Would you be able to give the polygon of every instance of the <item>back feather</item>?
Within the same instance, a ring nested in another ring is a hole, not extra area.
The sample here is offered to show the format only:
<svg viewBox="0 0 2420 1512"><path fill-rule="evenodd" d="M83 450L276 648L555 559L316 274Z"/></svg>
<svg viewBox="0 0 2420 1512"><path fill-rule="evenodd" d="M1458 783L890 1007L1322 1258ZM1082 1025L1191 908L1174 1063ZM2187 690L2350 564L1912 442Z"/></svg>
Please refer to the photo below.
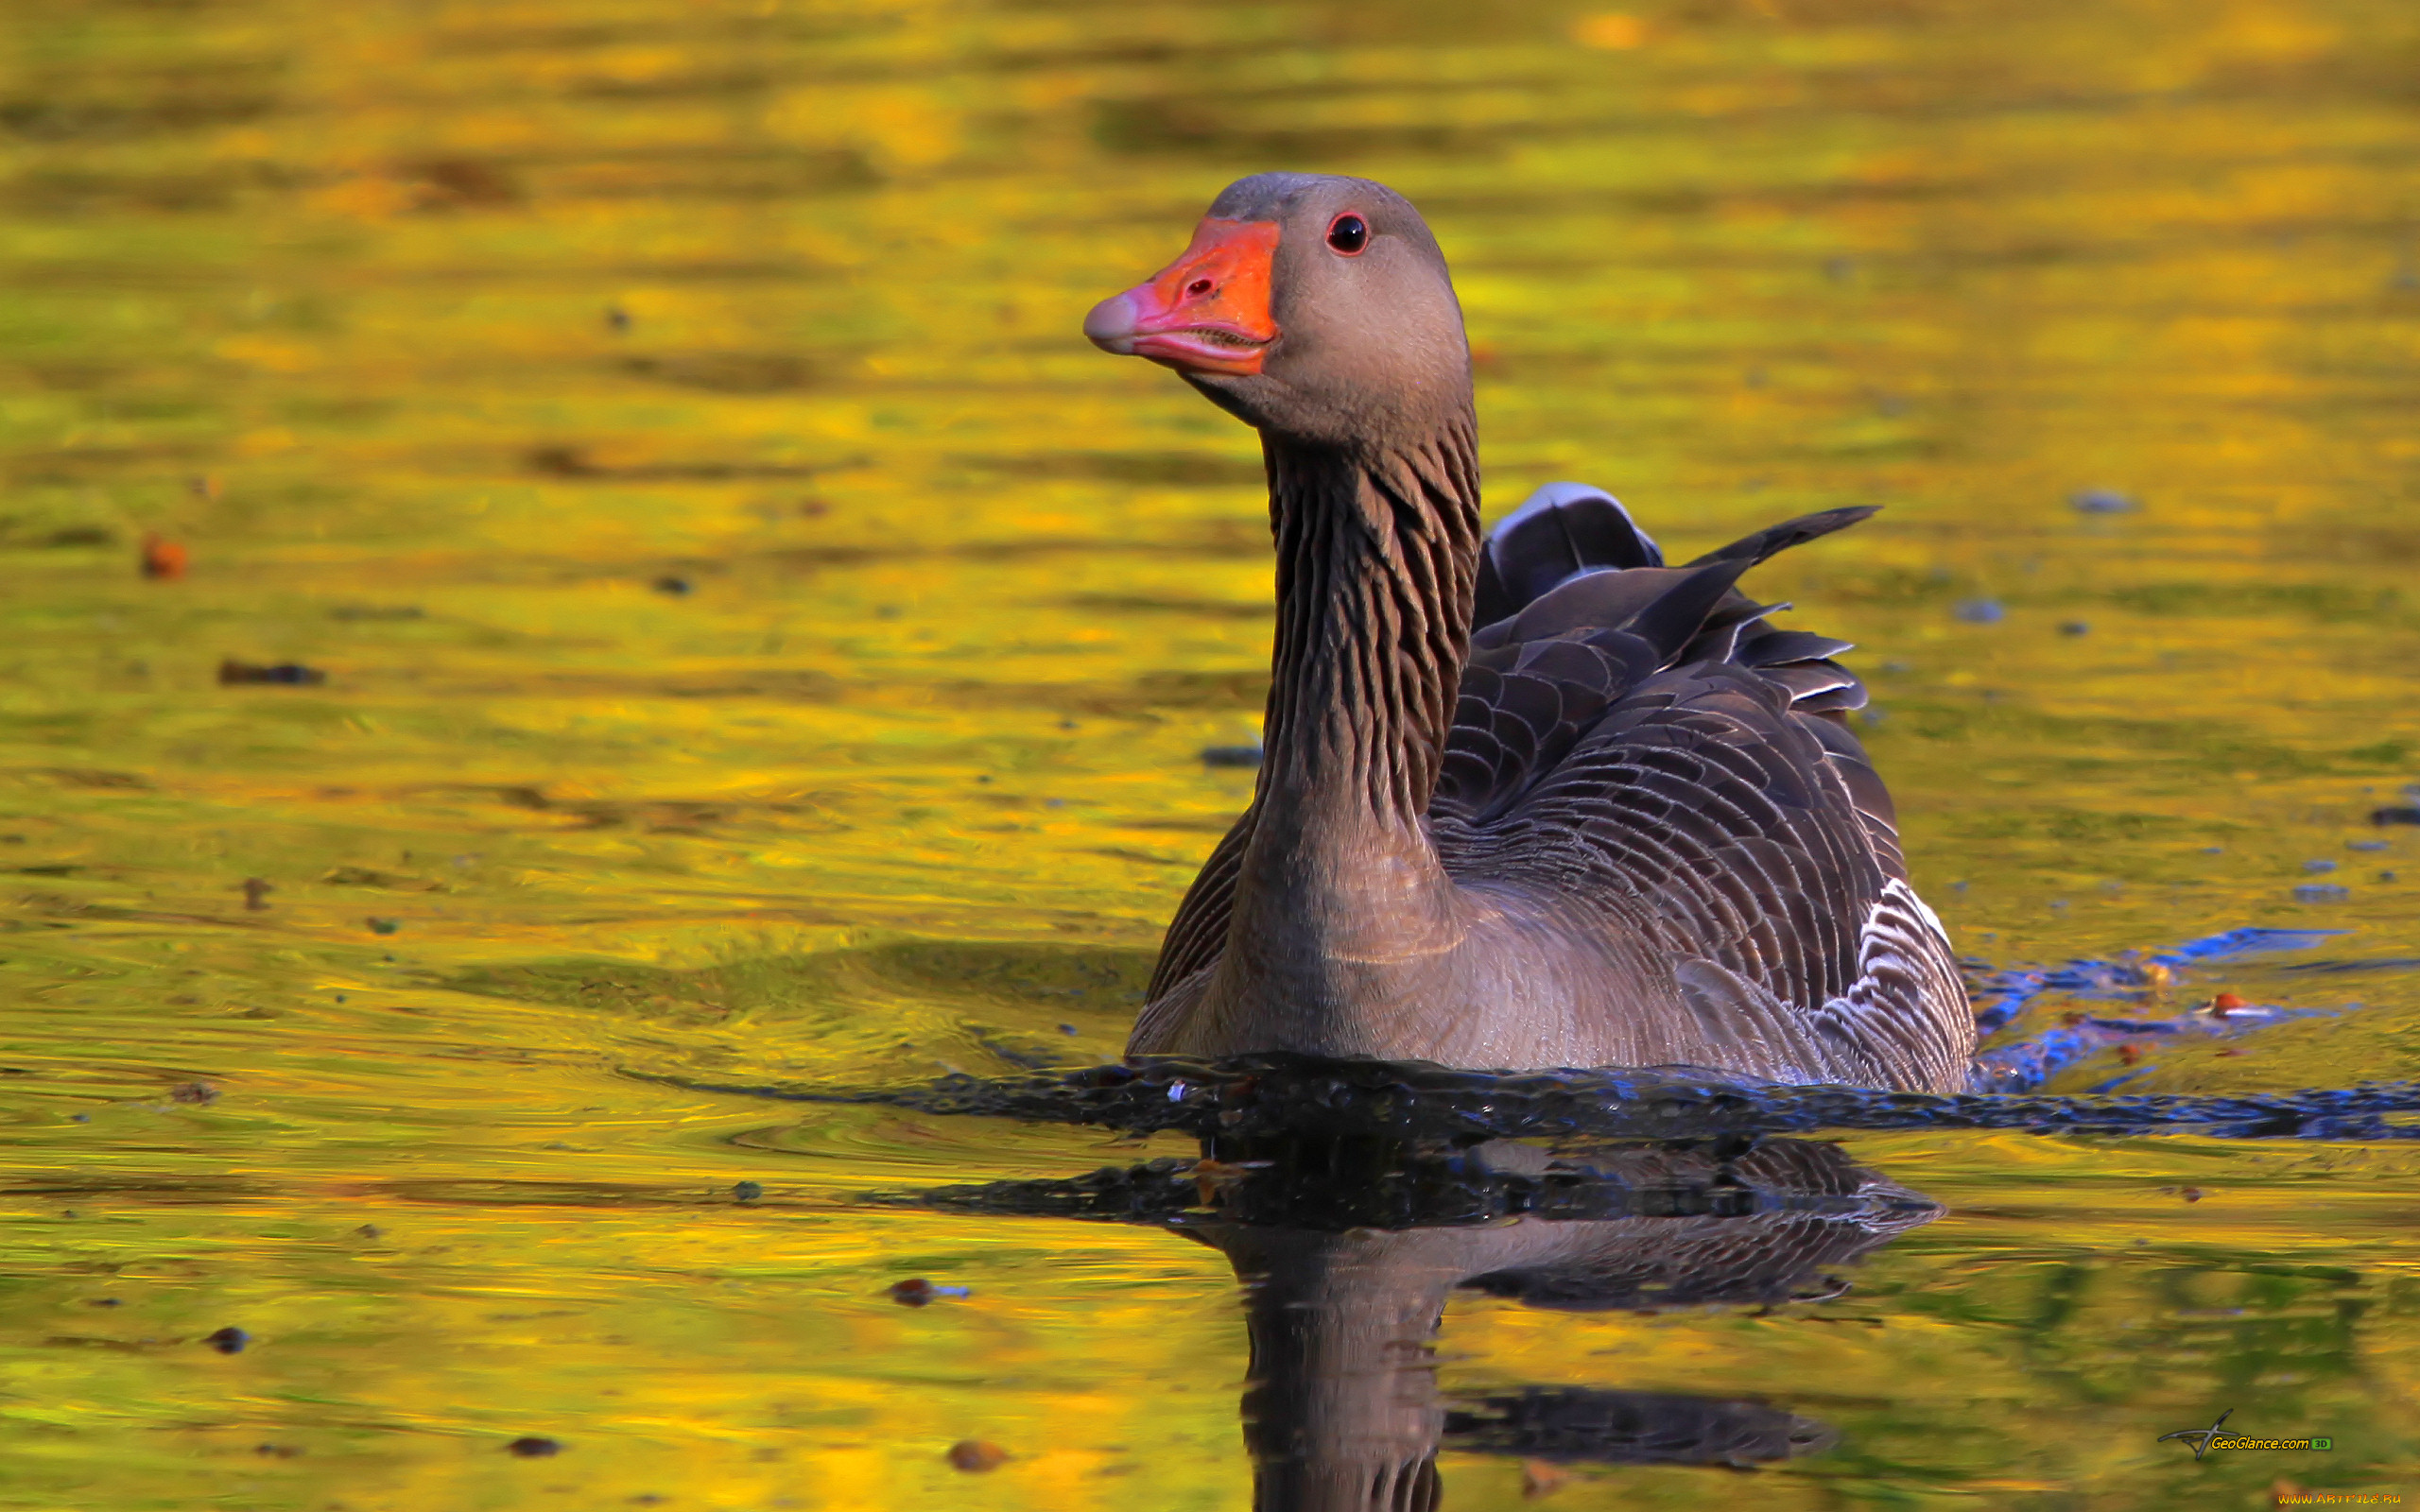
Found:
<svg viewBox="0 0 2420 1512"><path fill-rule="evenodd" d="M1831 660L1849 644L1807 632L1774 630L1764 619L1784 605L1759 605L1734 587L1743 573L1779 552L1860 522L1877 511L1871 507L1834 508L1768 527L1677 568L1663 567L1661 551L1612 496L1582 485L1562 482L1542 489L1494 530L1481 552L1477 626L1433 811L1480 824L1508 811L1541 775L1552 770L1601 719L1613 701L1662 671L1697 663L1737 664L1784 691L1794 713L1837 713L1864 706L1865 693L1858 679Z"/></svg>

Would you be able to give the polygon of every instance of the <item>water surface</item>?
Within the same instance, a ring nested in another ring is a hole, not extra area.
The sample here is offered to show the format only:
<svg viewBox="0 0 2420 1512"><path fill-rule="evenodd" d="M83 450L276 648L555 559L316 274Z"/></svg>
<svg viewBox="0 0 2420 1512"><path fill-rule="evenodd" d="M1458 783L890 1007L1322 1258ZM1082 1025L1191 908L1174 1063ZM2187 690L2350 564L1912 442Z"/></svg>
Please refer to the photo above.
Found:
<svg viewBox="0 0 2420 1512"><path fill-rule="evenodd" d="M1114 1057L1168 912L1251 781L1197 754L1253 738L1265 683L1270 571L1253 439L1167 375L1087 349L1081 311L1166 260L1224 181L1272 166L1371 173L1422 205L1454 263L1474 337L1492 513L1561 476L1610 486L1683 557L1795 512L1882 503L1879 520L1762 568L1750 587L1861 645L1873 753L1898 794L1914 870L1964 952L1994 970L2155 952L2235 927L2343 931L2306 949L2069 981L2008 1031L2182 1012L2221 991L2294 1015L2240 1034L2119 1037L2058 1073L2053 1091L2242 1092L2420 1077L2420 828L2372 823L2420 774L2411 672L2420 653L2420 12L2382 0L1923 6L1903 0L1691 0L1616 15L1561 6L517 2L58 1L11 20L0 73L0 1506L121 1508L1243 1508L1247 1328L1228 1254L1157 1228L897 1196L1191 1158L1191 1141L879 1107L774 1104L682 1084L895 1084ZM1834 1268L1842 1289L1578 1313L1509 1287L1449 1290L1438 1355L1447 1506L1521 1503L1519 1403L1608 1392L1769 1447L1752 1491L1777 1508L2258 1506L2284 1486L2420 1492L2420 1177L2409 1143L1928 1130L1853 1133L1835 1160L1929 1206ZM1576 1457L1544 1505L1690 1508L1745 1494L1727 1469ZM2190 1456L2155 1437L2230 1410L2247 1431L2333 1435L2332 1454ZM323 672L316 684L220 682L227 662ZM182 576L137 573L147 534L190 554ZM917 1276L971 1293L904 1308L887 1288ZM961 1439L1009 1453L989 1472L945 1462Z"/></svg>

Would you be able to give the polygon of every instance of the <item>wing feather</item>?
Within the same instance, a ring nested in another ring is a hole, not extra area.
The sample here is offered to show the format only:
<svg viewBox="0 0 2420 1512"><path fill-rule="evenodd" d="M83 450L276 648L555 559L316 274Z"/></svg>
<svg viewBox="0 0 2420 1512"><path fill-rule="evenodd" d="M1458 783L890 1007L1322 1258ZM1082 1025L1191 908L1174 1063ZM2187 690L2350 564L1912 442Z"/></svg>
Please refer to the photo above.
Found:
<svg viewBox="0 0 2420 1512"><path fill-rule="evenodd" d="M1765 623L1773 610L1737 592L1736 577L1759 560L1867 518L1871 509L1832 510L1762 530L1681 568L1613 565L1630 546L1605 514L1607 496L1589 494L1591 516L1610 543L1595 548L1566 525L1559 556L1536 555L1527 576L1500 573L1498 585L1541 583L1550 563L1567 568L1482 631L1490 675L1465 680L1463 714L1448 738L1448 775L1432 808L1441 852L1456 876L1601 901L1672 961L1700 963L1673 978L1681 999L1694 1006L1708 1047L1737 1037L1793 1045L1804 1075L1907 1083L1913 1067L1927 1080L1972 1043L1965 997L1944 933L1909 886L1889 794L1841 716L1866 701L1862 683L1835 661L1848 642ZM1533 750L1501 742L1508 711L1533 729L1539 695L1496 672L1509 660L1520 679L1552 681L1565 712L1587 725Z"/></svg>

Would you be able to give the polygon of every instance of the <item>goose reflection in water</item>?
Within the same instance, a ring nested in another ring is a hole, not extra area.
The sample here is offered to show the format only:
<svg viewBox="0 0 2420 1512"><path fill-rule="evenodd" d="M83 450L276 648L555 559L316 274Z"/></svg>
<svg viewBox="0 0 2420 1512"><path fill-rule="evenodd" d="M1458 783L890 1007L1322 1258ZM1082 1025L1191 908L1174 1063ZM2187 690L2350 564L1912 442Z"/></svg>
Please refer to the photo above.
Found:
<svg viewBox="0 0 2420 1512"><path fill-rule="evenodd" d="M1551 1310L1643 1312L1720 1305L1768 1307L1840 1295L1839 1268L1940 1214L1938 1204L1853 1162L1837 1145L1798 1140L1729 1138L1688 1143L1611 1145L1558 1154L1512 1142L1426 1150L1385 1140L1283 1140L1237 1147L1213 1141L1205 1162L1165 1161L1063 1181L1021 1181L925 1192L917 1202L952 1211L1157 1223L1224 1252L1243 1285L1252 1361L1241 1405L1259 1512L1429 1512L1445 1504L1436 1459L1441 1449L1570 1464L1758 1465L1821 1451L1835 1440L1826 1425L1762 1401L1587 1386L1537 1386L1461 1399L1440 1393L1433 1350L1450 1294L1461 1287Z"/></svg>

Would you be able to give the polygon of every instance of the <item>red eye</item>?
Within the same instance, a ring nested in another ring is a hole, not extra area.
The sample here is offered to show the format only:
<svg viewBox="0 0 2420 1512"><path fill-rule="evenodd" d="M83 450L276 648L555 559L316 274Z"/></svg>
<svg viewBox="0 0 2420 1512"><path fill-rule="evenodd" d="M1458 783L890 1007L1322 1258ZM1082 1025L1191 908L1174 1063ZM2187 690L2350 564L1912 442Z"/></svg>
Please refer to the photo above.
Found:
<svg viewBox="0 0 2420 1512"><path fill-rule="evenodd" d="M1369 230L1365 221L1357 215L1346 213L1339 215L1331 222L1326 237L1327 245L1342 255L1357 255L1367 246Z"/></svg>

